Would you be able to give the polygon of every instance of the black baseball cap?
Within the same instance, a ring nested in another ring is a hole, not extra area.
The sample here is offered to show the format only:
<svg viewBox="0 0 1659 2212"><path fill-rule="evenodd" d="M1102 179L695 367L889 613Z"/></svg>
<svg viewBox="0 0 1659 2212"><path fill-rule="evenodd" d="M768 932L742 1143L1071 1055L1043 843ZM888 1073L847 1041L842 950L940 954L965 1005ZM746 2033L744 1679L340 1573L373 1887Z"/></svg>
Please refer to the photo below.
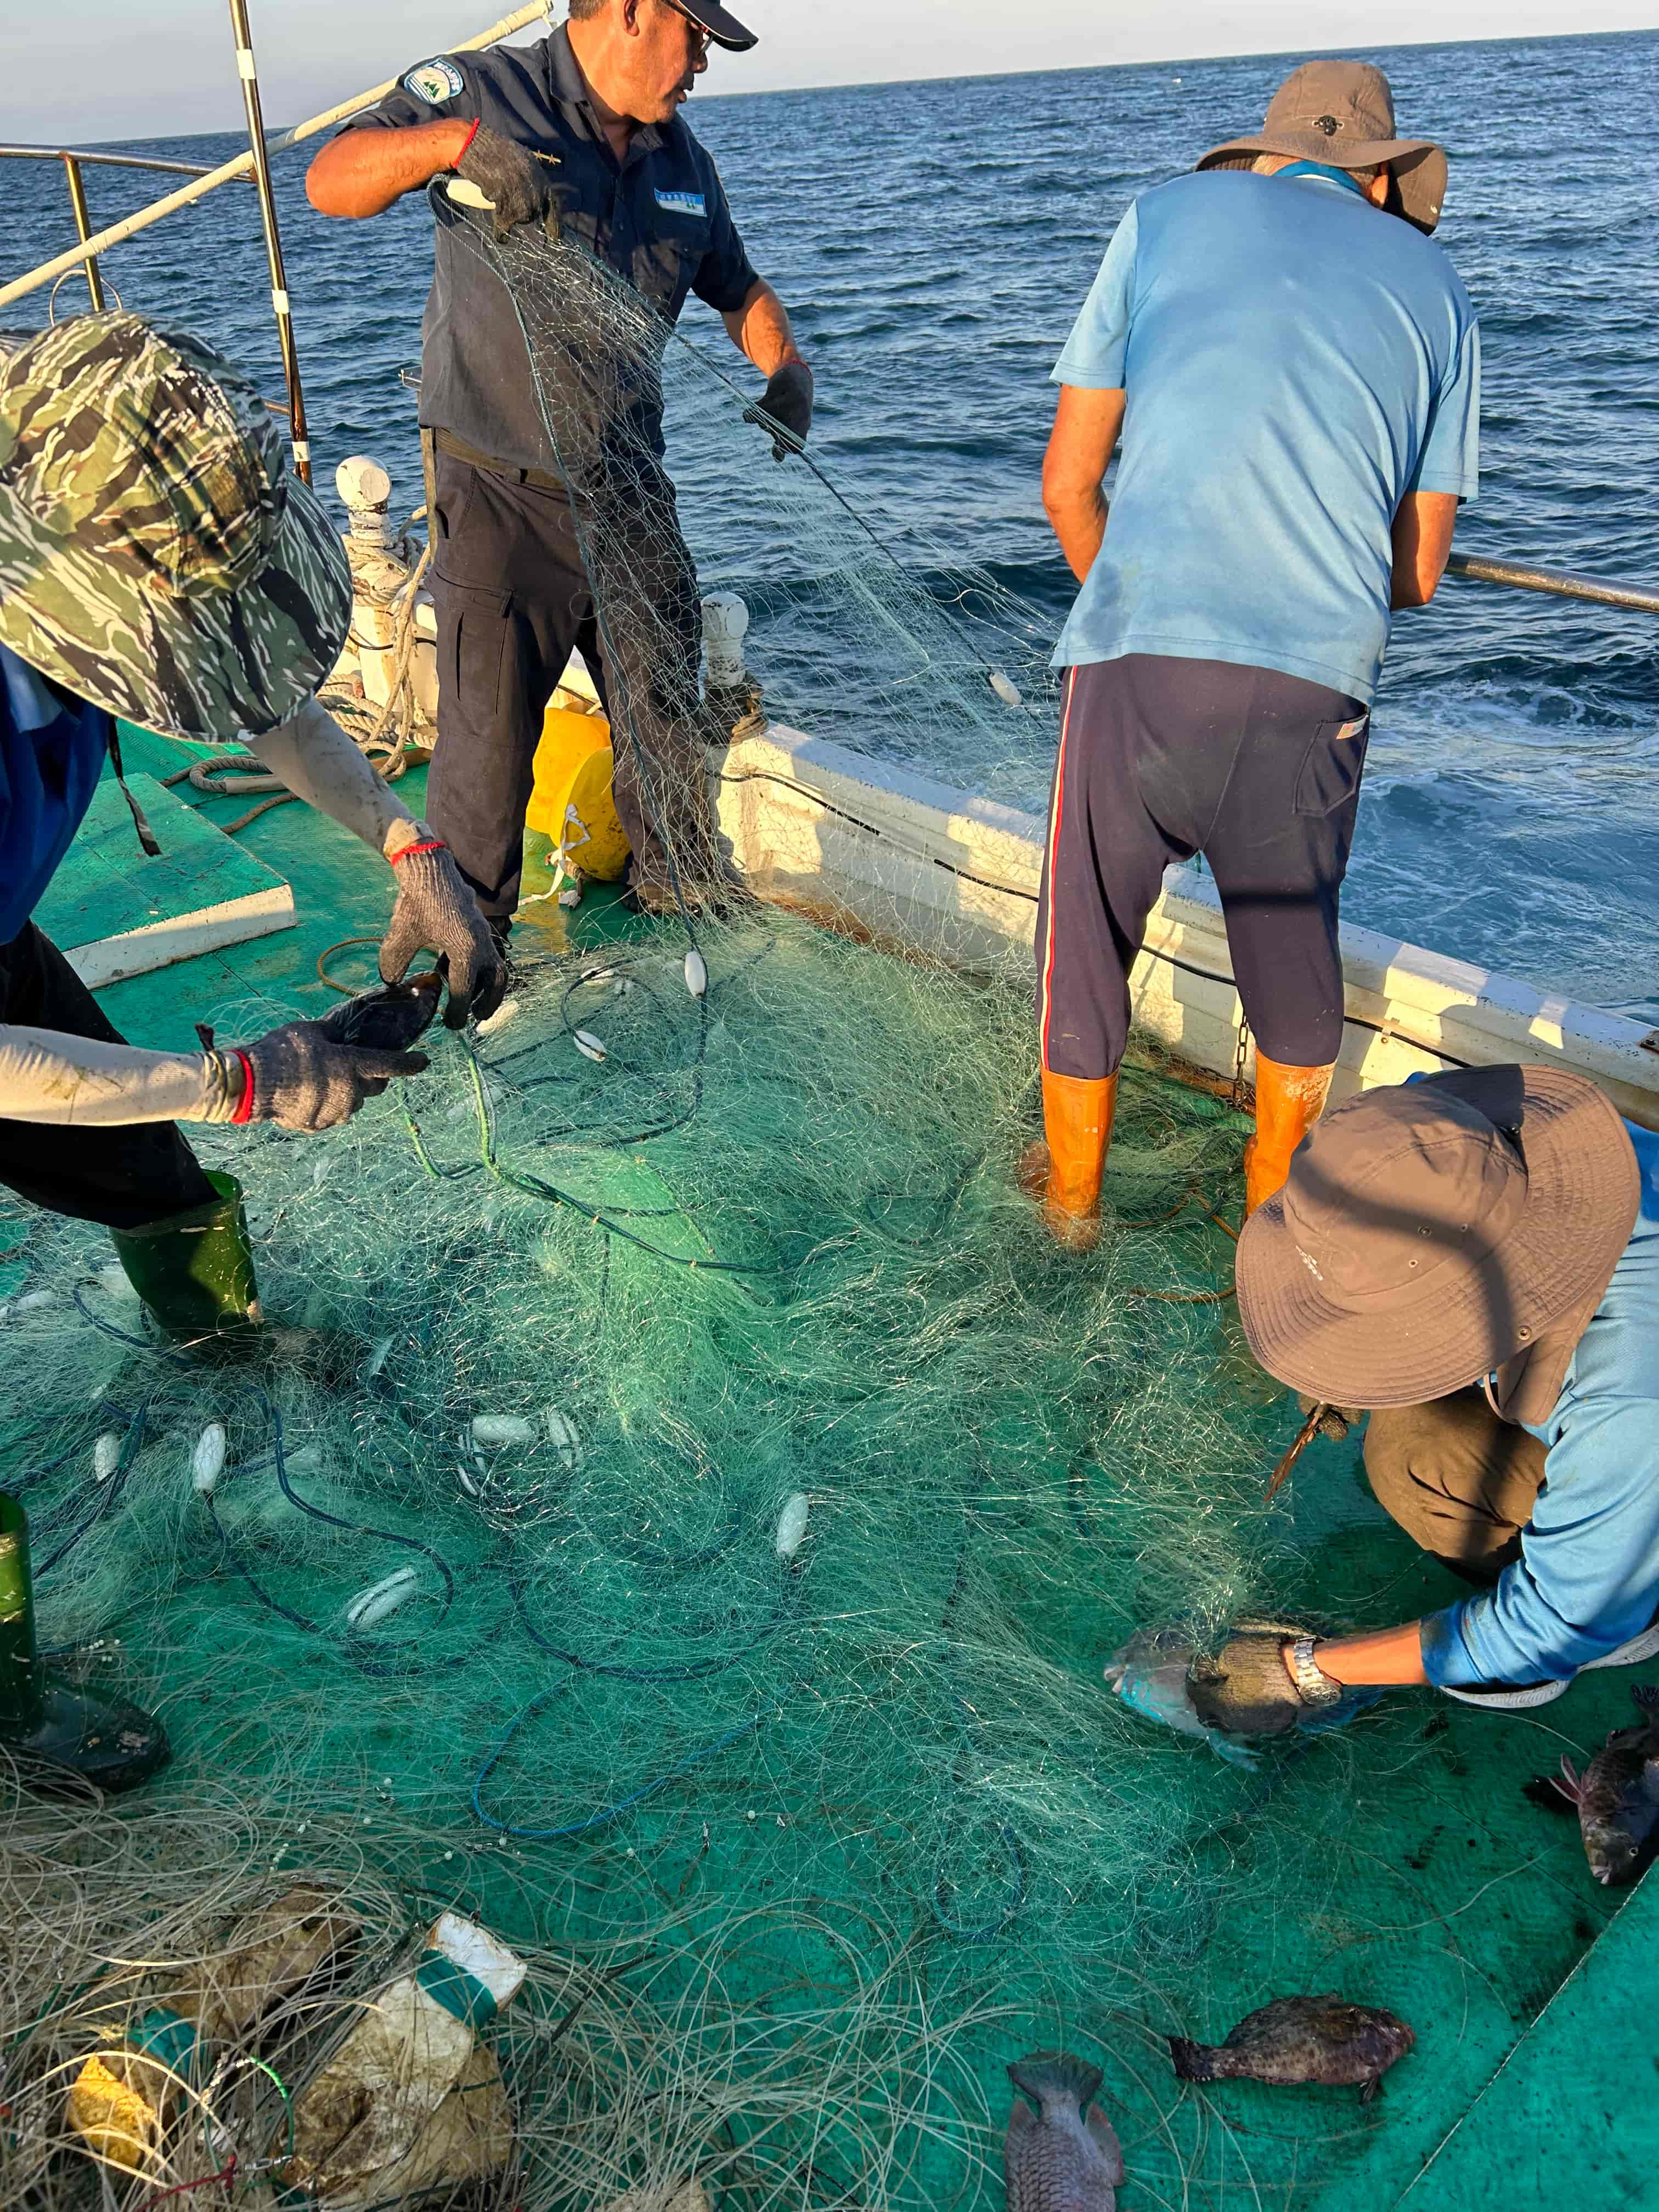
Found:
<svg viewBox="0 0 1659 2212"><path fill-rule="evenodd" d="M712 0L667 0L667 4L707 31L713 42L728 51L739 52L751 50L757 43L757 36L729 11Z"/></svg>

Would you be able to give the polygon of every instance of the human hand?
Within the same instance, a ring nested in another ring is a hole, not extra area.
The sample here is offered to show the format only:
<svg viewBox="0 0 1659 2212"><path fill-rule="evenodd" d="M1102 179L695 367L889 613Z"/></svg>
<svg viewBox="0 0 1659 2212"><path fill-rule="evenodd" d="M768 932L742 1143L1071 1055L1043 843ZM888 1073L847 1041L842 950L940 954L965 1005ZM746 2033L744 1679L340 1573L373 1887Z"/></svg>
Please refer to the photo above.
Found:
<svg viewBox="0 0 1659 2212"><path fill-rule="evenodd" d="M1351 1428L1364 1419L1364 1409L1340 1407L1317 1400L1307 1394L1299 1394L1298 1407L1305 1419L1311 1418L1316 1407L1323 1402L1323 1411L1316 1432L1333 1442L1340 1443L1346 1440Z"/></svg>
<svg viewBox="0 0 1659 2212"><path fill-rule="evenodd" d="M383 1094L391 1080L422 1073L429 1063L425 1054L354 1047L335 1042L320 1021L303 1021L284 1024L249 1046L234 1048L226 1057L228 1063L241 1062L244 1080L242 1097L231 1118L238 1123L268 1120L292 1130L313 1133L333 1127L349 1120L368 1097Z"/></svg>
<svg viewBox="0 0 1659 2212"><path fill-rule="evenodd" d="M772 374L758 403L744 410L743 421L757 424L774 435L774 459L781 463L792 453L802 452L810 430L813 410L813 375L806 362L797 358L784 362Z"/></svg>
<svg viewBox="0 0 1659 2212"><path fill-rule="evenodd" d="M474 131L455 167L455 173L474 185L493 206L496 240L505 239L510 230L525 223L539 222L549 237L556 240L560 234L561 190L557 176L558 157L539 154L480 125Z"/></svg>
<svg viewBox="0 0 1659 2212"><path fill-rule="evenodd" d="M448 1028L461 1029L470 1018L484 1019L498 1007L506 989L507 970L502 951L447 846L438 840L420 836L390 854L398 884L398 899L380 950L380 973L384 983L401 981L418 952L427 949L438 955L449 988L444 1018Z"/></svg>
<svg viewBox="0 0 1659 2212"><path fill-rule="evenodd" d="M1301 1723L1304 1716L1321 1711L1304 1697L1285 1666L1285 1648L1309 1632L1294 1624L1243 1622L1212 1658L1201 1655L1194 1660L1187 1675L1187 1695L1203 1725L1237 1735L1283 1735Z"/></svg>

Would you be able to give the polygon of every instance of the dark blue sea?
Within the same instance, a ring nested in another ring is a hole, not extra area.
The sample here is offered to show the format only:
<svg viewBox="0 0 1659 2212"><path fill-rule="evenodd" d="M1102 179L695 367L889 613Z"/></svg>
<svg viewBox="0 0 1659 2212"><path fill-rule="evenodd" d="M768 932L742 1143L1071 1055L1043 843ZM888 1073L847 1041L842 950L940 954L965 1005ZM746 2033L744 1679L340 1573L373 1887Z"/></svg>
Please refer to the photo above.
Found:
<svg viewBox="0 0 1659 2212"><path fill-rule="evenodd" d="M686 112L718 160L753 258L785 295L818 374L816 455L882 533L944 562L985 565L1057 629L1072 588L1040 512L1038 469L1053 404L1048 372L1127 200L1258 118L1291 59L1250 58L742 97L700 93ZM1401 618L1386 671L1345 910L1349 919L1659 1021L1659 620L1448 581L1432 609ZM1482 498L1459 521L1458 547L1659 585L1659 34L1383 51L1405 131L1440 137L1451 151L1451 191L1439 234L1478 305L1486 345ZM281 205L320 486L346 453L369 449L392 465L411 507L420 498L412 401L398 373L416 362L430 221L418 197L371 225L327 224L303 203L304 149L280 158ZM199 328L280 389L253 195L235 187L116 250L106 270L127 305ZM14 274L74 240L61 172L48 165L0 164L0 271ZM164 181L94 170L87 179L94 224L123 214ZM706 577L734 562L717 500L700 499L696 553ZM131 143L131 149L208 163L238 150L235 138ZM714 319L693 301L684 327L714 355L726 345ZM26 327L45 313L40 295L0 315Z"/></svg>

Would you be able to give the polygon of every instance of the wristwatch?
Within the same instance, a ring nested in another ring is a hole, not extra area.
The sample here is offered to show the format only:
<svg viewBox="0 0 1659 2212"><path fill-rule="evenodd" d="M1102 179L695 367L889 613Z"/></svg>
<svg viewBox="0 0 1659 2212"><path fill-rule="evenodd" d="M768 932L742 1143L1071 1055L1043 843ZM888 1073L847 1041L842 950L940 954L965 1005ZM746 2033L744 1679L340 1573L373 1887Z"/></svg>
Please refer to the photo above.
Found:
<svg viewBox="0 0 1659 2212"><path fill-rule="evenodd" d="M1340 1701L1345 1693L1343 1686L1321 1670L1314 1658L1315 1638L1303 1636L1288 1642L1282 1647L1298 1694L1305 1705L1316 1707L1329 1706Z"/></svg>

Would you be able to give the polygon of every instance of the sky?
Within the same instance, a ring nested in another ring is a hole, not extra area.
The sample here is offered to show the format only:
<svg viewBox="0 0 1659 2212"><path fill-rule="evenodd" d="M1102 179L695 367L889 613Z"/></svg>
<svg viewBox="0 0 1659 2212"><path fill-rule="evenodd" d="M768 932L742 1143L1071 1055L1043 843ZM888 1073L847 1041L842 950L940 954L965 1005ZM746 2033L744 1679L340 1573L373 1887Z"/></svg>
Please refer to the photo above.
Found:
<svg viewBox="0 0 1659 2212"><path fill-rule="evenodd" d="M1397 0L1389 11L1332 0L734 0L737 10L762 37L749 56L716 54L703 88L732 92L1262 52L1304 52L1443 40L1659 27L1659 0ZM240 127L241 111L224 0L81 0L52 10L0 1L0 136L12 143L71 143ZM286 125L388 77L450 42L486 27L505 0L249 0L268 124Z"/></svg>

